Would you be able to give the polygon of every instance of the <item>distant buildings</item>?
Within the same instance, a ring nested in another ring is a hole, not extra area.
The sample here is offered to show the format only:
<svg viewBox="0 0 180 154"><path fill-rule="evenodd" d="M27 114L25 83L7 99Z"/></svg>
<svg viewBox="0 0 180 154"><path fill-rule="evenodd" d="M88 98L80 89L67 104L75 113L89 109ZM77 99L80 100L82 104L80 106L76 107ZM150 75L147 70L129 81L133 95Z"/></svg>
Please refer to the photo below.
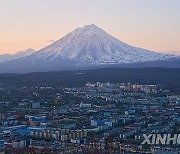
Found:
<svg viewBox="0 0 180 154"><path fill-rule="evenodd" d="M83 153L88 146L91 149L96 148L93 144L97 142L103 144L102 149L105 148L106 138L110 137L112 142L119 142L120 146L124 152L130 151L135 153L134 149L128 147L136 147L138 150L143 133L171 132L176 131L178 134L180 120L179 116L180 110L180 96L170 92L165 89L161 88L157 85L142 85L135 83L111 83L107 82L103 83L99 82L96 83L88 83L84 86L80 87L67 88L63 87L54 87L50 88L45 86L26 88L22 90L23 94L16 99L16 95L12 95L12 100L10 101L4 100L0 102L1 111L0 116L0 149L18 149L27 147L41 149L44 147L48 147L58 153L73 152L79 152ZM146 153L142 151L136 151L136 153ZM73 151L75 147L77 151ZM119 151L116 153L120 153L123 151Z"/></svg>
<svg viewBox="0 0 180 154"><path fill-rule="evenodd" d="M40 107L40 103L38 102L32 102L31 105L32 108L35 109L39 109Z"/></svg>
<svg viewBox="0 0 180 154"><path fill-rule="evenodd" d="M91 108L93 106L90 104L84 103L80 103L80 107L83 108Z"/></svg>
<svg viewBox="0 0 180 154"><path fill-rule="evenodd" d="M113 121L111 120L104 119L102 120L91 120L91 126L97 127L98 126L106 125L112 127L113 125Z"/></svg>

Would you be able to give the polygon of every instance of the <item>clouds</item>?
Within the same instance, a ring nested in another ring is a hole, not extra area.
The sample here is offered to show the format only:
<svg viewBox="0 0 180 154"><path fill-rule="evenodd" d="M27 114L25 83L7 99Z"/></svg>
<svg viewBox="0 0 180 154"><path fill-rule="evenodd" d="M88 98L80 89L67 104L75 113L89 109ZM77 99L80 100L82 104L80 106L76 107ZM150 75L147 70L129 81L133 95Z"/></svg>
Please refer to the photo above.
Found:
<svg viewBox="0 0 180 154"><path fill-rule="evenodd" d="M12 43L8 43L0 42L0 46L13 46L16 45Z"/></svg>

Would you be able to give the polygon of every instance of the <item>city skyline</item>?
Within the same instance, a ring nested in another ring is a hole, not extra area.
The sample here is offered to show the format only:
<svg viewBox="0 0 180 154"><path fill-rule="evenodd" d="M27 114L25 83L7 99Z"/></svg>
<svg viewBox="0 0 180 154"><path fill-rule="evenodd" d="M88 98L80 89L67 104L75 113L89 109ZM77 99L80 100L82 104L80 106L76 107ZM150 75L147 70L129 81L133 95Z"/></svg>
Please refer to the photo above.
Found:
<svg viewBox="0 0 180 154"><path fill-rule="evenodd" d="M91 24L95 24L106 31L111 35L128 44L159 52L180 54L180 31L178 31L178 27L180 27L180 13L179 9L180 3L178 0L168 1L169 0L149 1L134 0L133 2L129 0L113 1L101 0L97 1L93 0L90 2L86 0L79 0L75 1L71 0L64 1L60 0L33 1L26 1L20 0L17 2L8 0L6 1L0 1L0 16L1 20L0 29L1 36L0 37L0 54L9 53L14 53L21 50L26 50L27 48L31 48L38 50L46 46L59 39L76 28Z"/></svg>

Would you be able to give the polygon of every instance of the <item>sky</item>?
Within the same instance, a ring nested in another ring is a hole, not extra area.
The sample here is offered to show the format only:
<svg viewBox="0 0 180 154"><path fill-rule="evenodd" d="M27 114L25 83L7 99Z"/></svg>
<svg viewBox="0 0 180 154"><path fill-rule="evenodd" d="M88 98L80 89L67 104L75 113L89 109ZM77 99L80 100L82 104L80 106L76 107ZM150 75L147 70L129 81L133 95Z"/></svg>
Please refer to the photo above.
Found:
<svg viewBox="0 0 180 154"><path fill-rule="evenodd" d="M91 24L95 24L103 29L113 36L126 43L135 46L155 51L180 54L180 0L0 0L0 54L9 53L14 53L18 51L25 50L28 48L32 48L38 50L50 44L54 41L59 39L76 28Z"/></svg>

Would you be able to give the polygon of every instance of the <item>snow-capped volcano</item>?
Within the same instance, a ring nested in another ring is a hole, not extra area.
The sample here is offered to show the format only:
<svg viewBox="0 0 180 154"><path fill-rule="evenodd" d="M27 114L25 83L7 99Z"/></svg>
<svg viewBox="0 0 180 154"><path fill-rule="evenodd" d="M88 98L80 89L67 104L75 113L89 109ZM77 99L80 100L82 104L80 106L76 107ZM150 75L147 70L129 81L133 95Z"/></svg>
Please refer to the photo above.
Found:
<svg viewBox="0 0 180 154"><path fill-rule="evenodd" d="M50 45L42 49L31 56L31 60L35 59L38 60L49 61L53 61L57 59L61 59L75 61L79 64L83 63L87 63L95 65L106 64L118 64L127 63L140 62L160 60L167 59L174 56L172 55L162 54L155 52L135 47L128 45L113 37L106 32L100 28L93 24L92 25L88 25L81 28L78 28L68 34L64 37Z"/></svg>
<svg viewBox="0 0 180 154"><path fill-rule="evenodd" d="M179 67L180 58L176 56L168 54L163 54L131 46L113 37L103 30L95 25L88 25L81 28L76 29L57 41L46 47L38 51L28 55L24 56L17 56L13 55L13 59L0 63L0 73L24 72L46 71L59 70L81 69L107 67L162 67Z"/></svg>

